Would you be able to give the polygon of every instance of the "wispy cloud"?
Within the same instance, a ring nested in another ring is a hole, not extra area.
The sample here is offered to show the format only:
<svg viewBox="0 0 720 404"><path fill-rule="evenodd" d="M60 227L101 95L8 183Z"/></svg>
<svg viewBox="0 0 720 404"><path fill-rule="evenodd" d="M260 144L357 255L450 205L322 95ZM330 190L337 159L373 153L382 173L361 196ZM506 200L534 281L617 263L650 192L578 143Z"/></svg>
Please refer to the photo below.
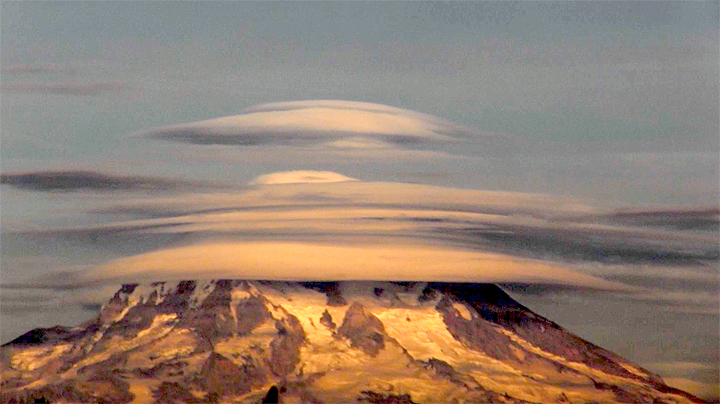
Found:
<svg viewBox="0 0 720 404"><path fill-rule="evenodd" d="M559 215L586 215L600 211L588 201L578 198L540 194L462 189L415 184L381 182L354 181L356 182L316 184L293 184L252 189L237 193L219 193L199 195L189 195L178 198L158 198L149 200L121 203L107 207L111 211L120 212L126 208L136 212L143 211L155 213L164 212L170 215L188 214L202 211L244 209L255 207L290 206L307 204L305 200L294 200L297 196L312 193L339 198L347 205L361 206L371 204L402 208L427 206L435 210L441 209L451 211L551 217Z"/></svg>
<svg viewBox="0 0 720 404"><path fill-rule="evenodd" d="M26 74L49 73L72 72L74 71L70 66L62 64L45 63L43 64L19 64L4 66L1 70L3 74Z"/></svg>
<svg viewBox="0 0 720 404"><path fill-rule="evenodd" d="M167 142L161 145L166 152L175 158L195 162L233 164L275 165L292 163L297 166L316 167L320 164L332 165L334 170L339 170L338 165L344 165L351 168L365 167L369 164L384 164L388 161L398 164L410 165L442 162L465 161L465 157L441 151L405 147L391 143L354 137L350 139L341 139L313 144L290 145L286 144L263 144L256 147L235 147L238 145L205 145L201 147L190 143ZM349 143L357 142L371 142L360 145Z"/></svg>
<svg viewBox="0 0 720 404"><path fill-rule="evenodd" d="M606 219L619 223L623 223L642 226L647 226L676 229L681 230L693 230L712 231L716 233L720 230L720 208L714 207L698 207L684 208L671 209L637 210L627 210L616 212L606 216Z"/></svg>
<svg viewBox="0 0 720 404"><path fill-rule="evenodd" d="M96 81L92 82L13 82L0 84L0 90L27 93L41 93L67 95L96 95L105 93L118 91L124 89L129 88L129 84L119 81Z"/></svg>

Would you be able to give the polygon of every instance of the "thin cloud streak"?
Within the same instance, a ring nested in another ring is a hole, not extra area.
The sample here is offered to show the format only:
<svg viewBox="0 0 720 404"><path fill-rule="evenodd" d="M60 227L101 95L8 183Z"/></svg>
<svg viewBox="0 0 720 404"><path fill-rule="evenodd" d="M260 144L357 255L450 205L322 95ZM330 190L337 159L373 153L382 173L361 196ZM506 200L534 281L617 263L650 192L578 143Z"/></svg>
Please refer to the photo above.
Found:
<svg viewBox="0 0 720 404"><path fill-rule="evenodd" d="M42 64L19 64L4 66L1 70L3 74L28 74L49 73L72 72L74 70L67 65L48 63Z"/></svg>
<svg viewBox="0 0 720 404"><path fill-rule="evenodd" d="M250 207L296 206L308 204L307 194L316 194L323 197L329 197L337 201L334 205L346 205L363 206L368 204L407 208L427 206L450 211L532 216L541 217L584 216L600 211L586 200L578 198L526 193L459 189L417 184L356 181L358 182L314 184L291 184L261 188L248 189L240 193L218 193L186 196L177 198L160 198L115 204L105 207L106 211L119 213L125 210L153 214L165 213L170 216L220 210L246 209ZM324 205L329 203L322 197L315 205Z"/></svg>
<svg viewBox="0 0 720 404"><path fill-rule="evenodd" d="M80 96L87 95L97 95L109 92L114 92L128 88L130 84L119 81L96 81L94 82L23 82L1 83L0 90L10 91L24 93L38 93L66 95L76 95Z"/></svg>
<svg viewBox="0 0 720 404"><path fill-rule="evenodd" d="M190 144L175 142L166 142L163 147L172 157L186 161L194 161L206 163L239 164L274 164L292 162L297 165L314 167L320 162L327 162L357 165L387 162L389 158L395 161L408 163L421 163L464 160L466 157L441 151L413 149L405 148L399 145L365 137L352 137L328 141L323 140L316 144L264 144L260 147L239 147L232 145L207 144L200 147L196 144Z"/></svg>

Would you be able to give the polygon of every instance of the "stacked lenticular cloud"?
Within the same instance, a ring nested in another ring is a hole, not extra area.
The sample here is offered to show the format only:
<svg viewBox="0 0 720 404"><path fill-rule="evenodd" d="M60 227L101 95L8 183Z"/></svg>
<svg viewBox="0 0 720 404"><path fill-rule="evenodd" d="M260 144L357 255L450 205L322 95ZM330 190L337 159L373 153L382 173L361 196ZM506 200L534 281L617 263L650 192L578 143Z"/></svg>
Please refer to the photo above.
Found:
<svg viewBox="0 0 720 404"><path fill-rule="evenodd" d="M356 147L372 147L422 143L455 141L460 137L478 134L476 130L429 115L399 108L364 102L318 100L307 101L271 103L245 109L241 114L185 124L166 126L144 133L149 137L196 144L247 145L278 144L289 144L300 145L326 143L332 145Z"/></svg>

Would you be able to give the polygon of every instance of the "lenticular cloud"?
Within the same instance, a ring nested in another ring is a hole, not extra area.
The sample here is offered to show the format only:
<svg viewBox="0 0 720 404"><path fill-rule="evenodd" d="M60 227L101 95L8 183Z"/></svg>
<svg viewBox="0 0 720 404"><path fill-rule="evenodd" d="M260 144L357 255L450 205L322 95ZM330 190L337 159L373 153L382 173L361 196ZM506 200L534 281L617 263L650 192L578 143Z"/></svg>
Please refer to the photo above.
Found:
<svg viewBox="0 0 720 404"><path fill-rule="evenodd" d="M261 175L249 183L252 185L266 185L285 184L308 183L329 183L353 181L357 181L357 179L345 176L337 173L326 171L289 171L287 172L283 172Z"/></svg>
<svg viewBox="0 0 720 404"><path fill-rule="evenodd" d="M285 102L265 104L245 109L241 114L184 124L163 127L147 132L145 136L166 140L200 144L244 145L283 144L303 145L330 142L345 139L364 139L378 145L384 142L395 144L456 141L469 135L478 134L475 130L434 116L409 110L378 104L347 101L316 100L312 101Z"/></svg>

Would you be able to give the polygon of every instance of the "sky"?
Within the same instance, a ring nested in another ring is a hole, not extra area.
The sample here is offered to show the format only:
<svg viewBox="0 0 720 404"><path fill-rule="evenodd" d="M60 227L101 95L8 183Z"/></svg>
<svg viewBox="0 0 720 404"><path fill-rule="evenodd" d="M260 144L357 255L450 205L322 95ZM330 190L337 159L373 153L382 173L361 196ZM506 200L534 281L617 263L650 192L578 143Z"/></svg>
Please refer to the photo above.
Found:
<svg viewBox="0 0 720 404"><path fill-rule="evenodd" d="M231 276L252 278L303 279L308 276L338 279L439 280L499 283L523 304L583 337L664 376L669 383L706 397L718 397L720 287L718 283L720 175L719 2L446 2L29 2L0 2L0 306L2 343L34 327L75 324L91 317L120 283L142 279Z"/></svg>

